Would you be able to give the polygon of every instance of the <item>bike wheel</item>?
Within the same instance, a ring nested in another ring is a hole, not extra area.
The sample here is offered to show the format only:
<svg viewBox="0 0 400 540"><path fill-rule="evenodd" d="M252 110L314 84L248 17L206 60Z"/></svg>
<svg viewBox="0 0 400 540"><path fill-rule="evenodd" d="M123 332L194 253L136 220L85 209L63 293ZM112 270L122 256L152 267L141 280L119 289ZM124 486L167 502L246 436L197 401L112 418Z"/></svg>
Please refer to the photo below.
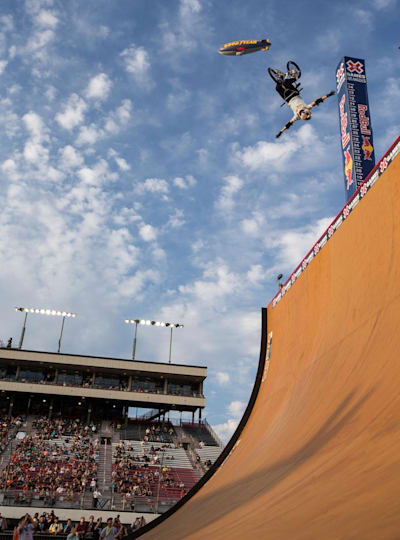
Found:
<svg viewBox="0 0 400 540"><path fill-rule="evenodd" d="M297 64L293 61L288 61L287 64L287 70L288 72L293 69L295 69L298 73L298 80L301 76L301 70Z"/></svg>
<svg viewBox="0 0 400 540"><path fill-rule="evenodd" d="M270 68L270 66L267 70L269 74L275 83L277 83L284 79L284 74L279 70L274 68Z"/></svg>

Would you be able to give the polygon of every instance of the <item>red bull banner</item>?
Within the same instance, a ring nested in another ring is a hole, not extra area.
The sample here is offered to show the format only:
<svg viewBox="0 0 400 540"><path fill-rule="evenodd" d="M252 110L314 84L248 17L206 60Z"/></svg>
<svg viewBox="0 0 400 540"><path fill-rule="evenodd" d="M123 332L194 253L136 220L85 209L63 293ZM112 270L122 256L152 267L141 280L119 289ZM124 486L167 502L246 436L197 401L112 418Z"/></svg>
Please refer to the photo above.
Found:
<svg viewBox="0 0 400 540"><path fill-rule="evenodd" d="M336 80L338 100L341 149L343 158L344 180L345 184L346 200L350 198L375 166L375 156L368 98L366 73L364 60L350 57L343 57L336 70Z"/></svg>

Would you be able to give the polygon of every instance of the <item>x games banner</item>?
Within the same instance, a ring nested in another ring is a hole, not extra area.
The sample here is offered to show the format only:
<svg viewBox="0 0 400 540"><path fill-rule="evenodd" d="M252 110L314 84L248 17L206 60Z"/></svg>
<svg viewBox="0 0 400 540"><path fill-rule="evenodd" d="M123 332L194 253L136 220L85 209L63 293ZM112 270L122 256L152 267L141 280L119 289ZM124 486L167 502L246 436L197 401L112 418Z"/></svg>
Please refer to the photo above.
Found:
<svg viewBox="0 0 400 540"><path fill-rule="evenodd" d="M364 60L350 57L343 57L337 68L336 74L341 144L343 159L346 200L350 198L375 166L375 158L367 88L367 83Z"/></svg>

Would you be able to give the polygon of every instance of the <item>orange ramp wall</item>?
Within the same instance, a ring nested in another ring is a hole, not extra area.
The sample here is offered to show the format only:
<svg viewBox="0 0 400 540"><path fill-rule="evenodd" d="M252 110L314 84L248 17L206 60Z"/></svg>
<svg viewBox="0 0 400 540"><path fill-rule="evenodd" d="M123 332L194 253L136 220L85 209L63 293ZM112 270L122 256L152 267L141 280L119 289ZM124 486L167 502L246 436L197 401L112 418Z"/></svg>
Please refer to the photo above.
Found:
<svg viewBox="0 0 400 540"><path fill-rule="evenodd" d="M170 517L142 536L147 540L182 539L290 539L303 540L354 539L400 539L400 155L393 162L277 305L267 309L267 333L272 332L271 356L251 415L232 454L204 486Z"/></svg>

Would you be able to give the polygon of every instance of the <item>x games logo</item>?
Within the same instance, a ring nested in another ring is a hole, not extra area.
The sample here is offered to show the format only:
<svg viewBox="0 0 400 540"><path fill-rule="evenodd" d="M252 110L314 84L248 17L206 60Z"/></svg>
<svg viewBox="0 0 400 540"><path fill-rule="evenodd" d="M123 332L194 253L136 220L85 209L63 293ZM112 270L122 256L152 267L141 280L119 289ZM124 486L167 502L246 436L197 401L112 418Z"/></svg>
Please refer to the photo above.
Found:
<svg viewBox="0 0 400 540"><path fill-rule="evenodd" d="M346 63L347 67L347 70L352 73L355 72L362 74L364 70L363 69L363 65L360 61L354 62L352 60L348 60Z"/></svg>

